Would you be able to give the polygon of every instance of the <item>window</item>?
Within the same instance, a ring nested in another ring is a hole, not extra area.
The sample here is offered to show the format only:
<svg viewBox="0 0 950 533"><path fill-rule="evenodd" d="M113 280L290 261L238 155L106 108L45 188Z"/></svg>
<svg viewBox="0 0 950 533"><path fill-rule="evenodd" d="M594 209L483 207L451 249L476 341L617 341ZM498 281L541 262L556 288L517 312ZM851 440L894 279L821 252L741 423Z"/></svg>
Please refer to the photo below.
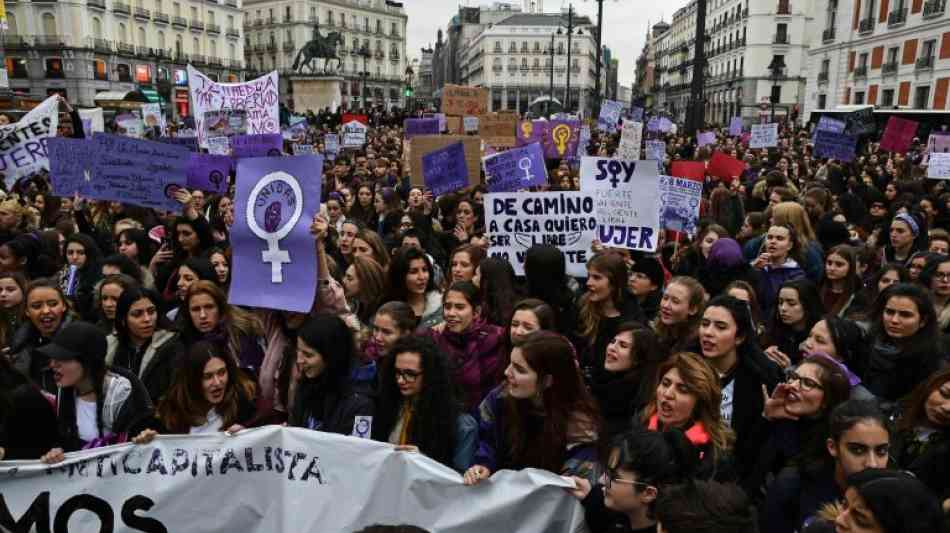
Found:
<svg viewBox="0 0 950 533"><path fill-rule="evenodd" d="M229 45L229 57L232 61L236 59L236 46L232 43L230 44Z"/></svg>
<svg viewBox="0 0 950 533"><path fill-rule="evenodd" d="M516 53L517 51L517 44L514 42L510 42L509 45L509 53Z"/></svg>
<svg viewBox="0 0 950 533"><path fill-rule="evenodd" d="M494 44L494 52L497 53L501 53L502 51L502 46L500 41L495 41Z"/></svg>
<svg viewBox="0 0 950 533"><path fill-rule="evenodd" d="M176 16L181 16L181 4L178 2L174 2L173 5L173 15ZM258 10L258 18L260 17L260 13Z"/></svg>
<svg viewBox="0 0 950 533"><path fill-rule="evenodd" d="M102 27L101 20L97 17L92 17L92 29L93 37L98 39L102 39Z"/></svg>
<svg viewBox="0 0 950 533"><path fill-rule="evenodd" d="M854 95L854 102L852 102L856 105L859 105L864 104L865 98L865 93L863 92L855 92Z"/></svg>
<svg viewBox="0 0 950 533"><path fill-rule="evenodd" d="M117 36L120 43L127 43L126 32L126 28L125 24L121 23L118 26Z"/></svg>
<svg viewBox="0 0 950 533"><path fill-rule="evenodd" d="M894 99L895 93L894 89L884 89L882 92L882 96L881 103L882 107L888 107L894 105Z"/></svg>
<svg viewBox="0 0 950 533"><path fill-rule="evenodd" d="M936 45L936 40L924 41L921 53L921 58L931 58L934 56Z"/></svg>
<svg viewBox="0 0 950 533"><path fill-rule="evenodd" d="M42 16L42 24L45 35L50 36L58 35L56 20L54 15L50 13L44 13Z"/></svg>
<svg viewBox="0 0 950 533"><path fill-rule="evenodd" d="M861 53L859 57L858 66L866 69L868 65L868 53L864 52L866 53Z"/></svg>
<svg viewBox="0 0 950 533"><path fill-rule="evenodd" d="M395 36L399 35L398 34L397 25L395 22L392 22L391 25L391 30L390 35Z"/></svg>
<svg viewBox="0 0 950 533"><path fill-rule="evenodd" d="M887 55L887 63L893 65L897 65L898 59L899 47L888 48Z"/></svg>
<svg viewBox="0 0 950 533"><path fill-rule="evenodd" d="M782 89L781 85L773 85L771 88L771 97L770 101L773 103L781 103L781 89Z"/></svg>
<svg viewBox="0 0 950 533"><path fill-rule="evenodd" d="M285 6L285 20L290 20L291 18L291 7L289 6Z"/></svg>
<svg viewBox="0 0 950 533"><path fill-rule="evenodd" d="M196 21L198 19L198 15L197 8L193 6L190 9L191 19Z"/></svg>
<svg viewBox="0 0 950 533"><path fill-rule="evenodd" d="M139 26L138 31L138 39L137 44L143 47L147 46L147 42L146 33L144 27Z"/></svg>
<svg viewBox="0 0 950 533"><path fill-rule="evenodd" d="M208 16L207 21L209 24L215 24L215 15L214 11L209 10L208 12Z"/></svg>
<svg viewBox="0 0 950 533"><path fill-rule="evenodd" d="M132 82L131 70L129 64L117 64L115 69L117 75L118 81L123 82Z"/></svg>
<svg viewBox="0 0 950 533"><path fill-rule="evenodd" d="M533 51L536 52L540 52L540 43L537 41L535 41L533 45Z"/></svg>
<svg viewBox="0 0 950 533"><path fill-rule="evenodd" d="M825 94L820 94L818 97L818 108L820 109L824 109L826 108L827 100L827 95Z"/></svg>
<svg viewBox="0 0 950 533"><path fill-rule="evenodd" d="M5 59L6 61L6 68L11 78L28 78L27 61L23 58L7 56Z"/></svg>
<svg viewBox="0 0 950 533"><path fill-rule="evenodd" d="M164 50L166 45L164 33L162 31L158 31L156 35L156 43L159 50Z"/></svg>
<svg viewBox="0 0 950 533"><path fill-rule="evenodd" d="M334 24L334 14L332 10L328 10L327 13L327 24L331 26L335 25Z"/></svg>
<svg viewBox="0 0 950 533"><path fill-rule="evenodd" d="M914 109L924 109L928 108L929 102L929 98L930 86L920 86L915 89L914 104Z"/></svg>
<svg viewBox="0 0 950 533"><path fill-rule="evenodd" d="M101 60L95 60L93 65L93 69L94 79L101 81L108 81L108 74L107 65L105 61Z"/></svg>
<svg viewBox="0 0 950 533"><path fill-rule="evenodd" d="M382 21L380 20L376 20L376 32L380 34L382 33Z"/></svg>
<svg viewBox="0 0 950 533"><path fill-rule="evenodd" d="M196 54L200 54L201 52L200 44L199 40L196 36L195 38L193 38L192 52Z"/></svg>
<svg viewBox="0 0 950 533"><path fill-rule="evenodd" d="M775 43L788 43L788 28L786 23L777 24L776 30L776 34Z"/></svg>
<svg viewBox="0 0 950 533"><path fill-rule="evenodd" d="M521 49L522 53L527 53L529 50L527 41L523 41L522 44Z"/></svg>

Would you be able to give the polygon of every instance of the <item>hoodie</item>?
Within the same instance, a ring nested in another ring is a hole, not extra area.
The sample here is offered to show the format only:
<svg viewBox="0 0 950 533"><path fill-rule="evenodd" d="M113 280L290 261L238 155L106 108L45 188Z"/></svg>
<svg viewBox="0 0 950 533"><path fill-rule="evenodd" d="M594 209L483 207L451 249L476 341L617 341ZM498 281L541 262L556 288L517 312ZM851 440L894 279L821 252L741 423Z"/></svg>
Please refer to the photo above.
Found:
<svg viewBox="0 0 950 533"><path fill-rule="evenodd" d="M785 263L779 266L767 265L761 270L757 287L757 296L763 316L771 316L774 308L779 290L782 284L787 281L805 277L805 273L795 260L788 258Z"/></svg>
<svg viewBox="0 0 950 533"><path fill-rule="evenodd" d="M425 334L430 337L442 353L446 355L453 370L454 383L462 390L465 412L472 412L496 384L503 358L505 332L503 328L488 323L482 319L476 319L463 334L452 332L447 327L440 331L430 329Z"/></svg>

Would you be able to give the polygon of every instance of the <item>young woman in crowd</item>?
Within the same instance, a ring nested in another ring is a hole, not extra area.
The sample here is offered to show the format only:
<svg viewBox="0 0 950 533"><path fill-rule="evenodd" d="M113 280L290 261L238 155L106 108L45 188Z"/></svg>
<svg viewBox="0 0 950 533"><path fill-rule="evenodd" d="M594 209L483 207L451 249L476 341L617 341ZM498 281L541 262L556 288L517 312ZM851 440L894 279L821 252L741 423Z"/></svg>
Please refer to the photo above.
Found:
<svg viewBox="0 0 950 533"><path fill-rule="evenodd" d="M657 521L657 530L666 533L750 533L755 531L753 508L745 492L732 483L721 483L714 481L701 481L693 483L689 482L673 486L659 494L655 506L655 513Z"/></svg>
<svg viewBox="0 0 950 533"><path fill-rule="evenodd" d="M187 316L182 329L182 339L185 345L189 346L200 340L210 341L216 348L216 353L225 354L233 357L240 368L246 371L256 379L264 358L264 350L262 344L263 328L259 320L253 315L242 309L228 303L226 295L213 281L195 281L188 290L185 301Z"/></svg>
<svg viewBox="0 0 950 533"><path fill-rule="evenodd" d="M87 320L95 320L95 287L102 278L101 263L102 256L98 247L92 238L79 232L66 238L65 253L67 263L59 275L59 282L64 291L74 304L74 310L83 318Z"/></svg>
<svg viewBox="0 0 950 533"><path fill-rule="evenodd" d="M372 259L379 263L384 269L388 269L390 264L390 254L382 238L374 231L364 228L358 231L352 242L352 256L364 256Z"/></svg>
<svg viewBox="0 0 950 533"><path fill-rule="evenodd" d="M177 278L175 283L176 289L174 293L174 297L170 300L175 303L175 307L167 313L168 318L175 321L184 320L186 314L183 312L188 291L193 284L198 281L209 281L217 284L217 276L211 263L205 257L191 257L184 260L177 270Z"/></svg>
<svg viewBox="0 0 950 533"><path fill-rule="evenodd" d="M867 347L865 331L856 322L830 315L815 323L806 339L800 346L800 352L803 359L811 356L820 355L829 357L838 363L848 379L851 390L850 399L873 399L874 397L861 382L860 378L851 370L850 366L860 365Z"/></svg>
<svg viewBox="0 0 950 533"><path fill-rule="evenodd" d="M863 309L868 303L859 299L863 285L858 270L856 249L849 245L837 245L828 252L825 263L825 273L819 285L822 303L824 307L824 314L832 314L840 316L847 316L852 309Z"/></svg>
<svg viewBox="0 0 950 533"><path fill-rule="evenodd" d="M25 302L25 294L27 290L27 282L21 273L4 273L0 272L0 347L8 346L14 334L19 328L24 320Z"/></svg>
<svg viewBox="0 0 950 533"><path fill-rule="evenodd" d="M168 291L174 287L174 279L180 265L190 258L202 256L215 245L210 226L204 218L192 213L193 219L188 216L177 217L171 227L171 234L153 257L150 264L150 268L154 275L156 288L161 291Z"/></svg>
<svg viewBox="0 0 950 533"><path fill-rule="evenodd" d="M487 479L496 471L506 469L539 468L563 475L573 475L585 478L590 482L599 477L596 444L602 433L599 412L577 369L573 347L565 338L553 332L541 331L532 334L512 350L511 361L505 373L506 383L492 390L479 406L479 444L472 467L464 473L464 482L468 485L475 485Z"/></svg>
<svg viewBox="0 0 950 533"><path fill-rule="evenodd" d="M472 281L475 275L476 270L485 258L486 254L484 249L470 244L462 244L451 253L449 268L449 275L445 281L449 284L459 281Z"/></svg>
<svg viewBox="0 0 950 533"><path fill-rule="evenodd" d="M369 324L373 316L381 303L387 289L386 284L387 279L385 270L373 259L362 256L355 256L350 264L346 269L343 279L344 292L351 310L359 319L362 324Z"/></svg>
<svg viewBox="0 0 950 533"><path fill-rule="evenodd" d="M554 309L544 301L533 298L529 298L520 301L515 305L509 327L508 339L511 346L516 346L534 332L540 330L555 331L556 325L556 317Z"/></svg>
<svg viewBox="0 0 950 533"><path fill-rule="evenodd" d="M363 182L355 187L356 190L355 199L347 214L347 218L355 221L359 221L363 226L373 228L377 227L377 215L373 206L374 194L373 186Z"/></svg>
<svg viewBox="0 0 950 533"><path fill-rule="evenodd" d="M28 287L25 294L25 320L9 342L9 354L16 368L47 392L56 393L57 386L50 370L48 357L37 349L48 343L62 326L71 320L68 301L59 284L49 278L33 281Z"/></svg>
<svg viewBox="0 0 950 533"><path fill-rule="evenodd" d="M102 259L101 264L101 275L104 277L116 274L122 274L133 279L136 284L143 285L142 269L126 256L119 254L113 254Z"/></svg>
<svg viewBox="0 0 950 533"><path fill-rule="evenodd" d="M697 278L708 260L712 245L720 238L730 237L728 231L718 224L710 224L700 231L692 245L680 249L679 257L674 257L672 271L673 275L686 276Z"/></svg>
<svg viewBox="0 0 950 533"><path fill-rule="evenodd" d="M233 358L221 352L211 342L199 341L190 347L177 368L173 383L166 396L158 402L152 427L141 432L132 441L138 444L148 443L158 434L203 434L219 432L234 433L255 425L255 412L254 401L256 393L254 382L238 368Z"/></svg>
<svg viewBox="0 0 950 533"><path fill-rule="evenodd" d="M358 364L352 333L344 322L337 316L321 314L311 318L299 329L297 337L297 365L300 375L288 422L291 426L370 439L374 404L370 391L357 388L350 377Z"/></svg>
<svg viewBox="0 0 950 533"><path fill-rule="evenodd" d="M445 292L443 303L444 309L443 314L444 322L432 328L427 333L447 358L453 371L453 380L463 393L463 403L467 411L474 409L497 383L498 369L504 358L504 331L501 327L489 324L482 318L482 303L479 291L472 283L463 281L452 284Z"/></svg>
<svg viewBox="0 0 950 533"><path fill-rule="evenodd" d="M143 285L150 287L154 287L154 280L151 272L148 267L155 252L155 244L144 230L137 228L128 228L119 233L117 241L117 247L116 251L134 261L142 271Z"/></svg>
<svg viewBox="0 0 950 533"><path fill-rule="evenodd" d="M430 341L418 337L408 336L396 341L380 370L380 385L375 420L372 430L374 439L397 445L397 449L420 452L460 472L470 468L479 432L474 418L464 413L455 395L451 369L448 361Z"/></svg>
<svg viewBox="0 0 950 533"><path fill-rule="evenodd" d="M944 502L950 497L950 463L946 462L950 454L950 370L943 370L934 374L925 382L920 384L906 400L896 425L897 434L892 449L892 455L896 464L900 467L910 471L923 482Z"/></svg>
<svg viewBox="0 0 950 533"><path fill-rule="evenodd" d="M653 322L658 317L660 304L665 284L665 274L662 266L656 258L649 256L644 256L636 259L634 263L629 269L628 289L635 296L642 311L646 322Z"/></svg>
<svg viewBox="0 0 950 533"><path fill-rule="evenodd" d="M360 356L365 360L377 360L388 354L399 339L411 335L418 328L418 319L409 305L400 301L391 301L380 306L372 320L372 332L363 347L363 352Z"/></svg>
<svg viewBox="0 0 950 533"><path fill-rule="evenodd" d="M928 261L935 258L930 252L923 251L919 251L913 253L909 260L906 263L911 282L918 282L920 275Z"/></svg>
<svg viewBox="0 0 950 533"><path fill-rule="evenodd" d="M227 290L230 284L231 276L230 253L218 247L214 247L210 252L208 256L210 262L216 275L215 280L220 287Z"/></svg>
<svg viewBox="0 0 950 533"><path fill-rule="evenodd" d="M723 293L726 286L737 281L745 281L751 284L758 284L758 273L745 261L739 244L731 238L726 237L716 240L710 249L708 257L703 268L699 271L697 279L703 286L709 295L718 295Z"/></svg>
<svg viewBox="0 0 950 533"><path fill-rule="evenodd" d="M653 325L663 349L670 353L692 349L698 352L699 342L699 325L702 315L703 307L707 299L707 295L701 284L693 278L685 277L674 277L667 285L661 300L659 316Z"/></svg>
<svg viewBox="0 0 950 533"><path fill-rule="evenodd" d="M157 293L151 290L137 287L130 287L123 292L118 299L115 309L115 331L108 336L108 350L105 358L109 365L126 368L141 380L153 401L157 402L165 396L174 378L175 369L185 350L177 332L173 330L170 321L159 312L161 301Z"/></svg>
<svg viewBox="0 0 950 533"><path fill-rule="evenodd" d="M768 231L772 226L789 227L793 230L797 244L798 253L792 255L804 273L814 282L819 282L823 274L824 256L821 246L818 242L807 213L802 205L796 202L782 202L769 208L767 212L769 218L765 233L761 238L749 240L744 247L744 254L749 263L754 263L761 254L769 249L768 240Z"/></svg>
<svg viewBox="0 0 950 533"><path fill-rule="evenodd" d="M516 283L514 271L509 262L500 258L486 258L481 261L475 272L475 276L471 280L479 289L484 306L484 316L487 322L505 328L511 319L514 305L520 297L516 287Z"/></svg>
<svg viewBox="0 0 950 533"><path fill-rule="evenodd" d="M804 277L782 283L778 293L777 304L769 320L762 343L766 355L781 368L786 368L799 362L799 346L807 337L813 326L825 312L818 289L812 282Z"/></svg>
<svg viewBox="0 0 950 533"><path fill-rule="evenodd" d="M442 320L442 295L437 289L432 274L432 265L426 254L420 250L413 248L401 248L395 255L388 271L389 278L388 291L385 301L400 301L409 304L420 323L420 327L431 327Z"/></svg>
<svg viewBox="0 0 950 533"><path fill-rule="evenodd" d="M934 254L921 273L918 283L929 290L937 319L937 326L941 334L946 333L950 328L950 292L950 256Z"/></svg>
<svg viewBox="0 0 950 533"><path fill-rule="evenodd" d="M772 225L766 234L761 251L751 265L760 271L760 279L757 291L758 298L764 313L770 316L777 301L779 288L786 281L806 276L801 267L801 243L794 227L790 225Z"/></svg>
<svg viewBox="0 0 950 533"><path fill-rule="evenodd" d="M865 319L873 312L873 307L879 295L885 289L891 285L899 283L910 283L910 278L907 269L902 265L895 263L890 263L882 266L877 273L871 279L867 286L863 291L863 295L860 299L867 303L863 310L856 310L851 312L848 317L856 320Z"/></svg>
<svg viewBox="0 0 950 533"><path fill-rule="evenodd" d="M764 325L755 290L752 284L741 280L730 283L724 290L723 294L736 298L744 302L749 306L754 328L758 335L764 334Z"/></svg>
<svg viewBox="0 0 950 533"><path fill-rule="evenodd" d="M608 440L629 430L635 418L651 400L656 389L657 369L665 359L667 354L661 350L653 331L637 322L627 321L618 326L614 337L606 347L603 368L595 372L590 389L599 406L605 422L605 433Z"/></svg>
<svg viewBox="0 0 950 533"><path fill-rule="evenodd" d="M107 334L112 334L115 328L116 306L120 296L125 290L141 285L132 278L124 274L112 274L104 277L98 288L97 294L98 316L99 319L97 324Z"/></svg>
<svg viewBox="0 0 950 533"><path fill-rule="evenodd" d="M882 262L890 263L894 262L903 263L907 262L916 251L927 249L927 226L922 216L915 213L899 213L894 216L889 227L884 234L888 238L884 241Z"/></svg>

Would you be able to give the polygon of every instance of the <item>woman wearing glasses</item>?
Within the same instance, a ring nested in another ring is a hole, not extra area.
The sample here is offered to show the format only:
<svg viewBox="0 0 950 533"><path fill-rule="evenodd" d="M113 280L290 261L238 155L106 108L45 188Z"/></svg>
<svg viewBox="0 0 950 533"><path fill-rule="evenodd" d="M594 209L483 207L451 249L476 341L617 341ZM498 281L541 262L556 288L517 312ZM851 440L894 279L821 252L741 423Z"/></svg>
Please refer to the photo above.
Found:
<svg viewBox="0 0 950 533"><path fill-rule="evenodd" d="M463 473L471 464L477 442L478 428L474 418L462 412L460 403L454 393L451 373L446 359L429 339L407 336L396 341L381 367L376 417L372 435L374 440L395 444L398 450L420 452Z"/></svg>
<svg viewBox="0 0 950 533"><path fill-rule="evenodd" d="M656 531L656 521L654 515L654 505L658 494L666 486L687 481L698 464L698 453L682 431L652 432L636 430L617 437L609 458L606 472L594 487L585 478L574 477L575 488L570 492L581 501L585 511L585 520L592 533L652 533Z"/></svg>
<svg viewBox="0 0 950 533"><path fill-rule="evenodd" d="M922 286L930 289L938 324L939 330L943 333L950 331L950 256L934 254L934 258L928 261L919 277L919 281Z"/></svg>

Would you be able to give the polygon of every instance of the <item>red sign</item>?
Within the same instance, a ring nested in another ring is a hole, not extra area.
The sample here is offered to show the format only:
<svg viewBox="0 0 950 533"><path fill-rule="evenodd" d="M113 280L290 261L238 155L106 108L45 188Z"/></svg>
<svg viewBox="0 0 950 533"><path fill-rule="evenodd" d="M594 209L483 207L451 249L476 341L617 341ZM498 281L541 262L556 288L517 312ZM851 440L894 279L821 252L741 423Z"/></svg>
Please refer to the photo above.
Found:
<svg viewBox="0 0 950 533"><path fill-rule="evenodd" d="M880 144L881 149L894 152L905 152L909 149L918 129L918 122L900 118L892 115L889 119Z"/></svg>
<svg viewBox="0 0 950 533"><path fill-rule="evenodd" d="M718 151L713 154L707 169L709 175L718 177L727 183L740 176L745 170L745 163L737 159Z"/></svg>
<svg viewBox="0 0 950 533"><path fill-rule="evenodd" d="M341 123L345 124L352 121L358 121L368 126L368 115L353 114L347 113L342 115Z"/></svg>
<svg viewBox="0 0 950 533"><path fill-rule="evenodd" d="M671 167L671 176L688 179L695 181L703 182L706 170L704 162L698 161L673 161Z"/></svg>

